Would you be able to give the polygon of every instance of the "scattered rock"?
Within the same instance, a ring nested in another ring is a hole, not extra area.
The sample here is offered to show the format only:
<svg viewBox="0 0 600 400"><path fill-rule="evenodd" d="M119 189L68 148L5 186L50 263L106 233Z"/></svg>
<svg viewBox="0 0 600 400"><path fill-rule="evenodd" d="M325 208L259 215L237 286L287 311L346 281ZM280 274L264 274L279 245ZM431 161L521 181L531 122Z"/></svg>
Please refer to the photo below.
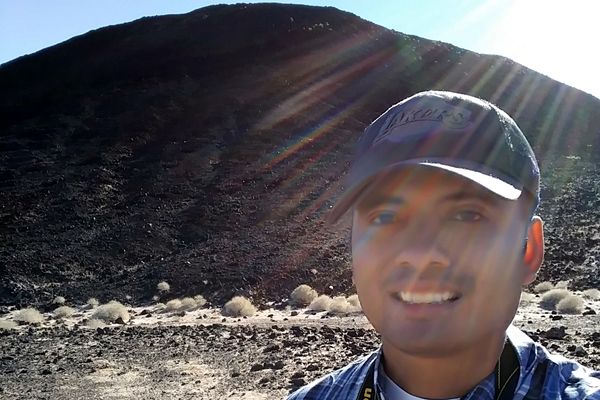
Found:
<svg viewBox="0 0 600 400"><path fill-rule="evenodd" d="M250 371L253 372L259 371L265 369L266 369L264 364L260 363L256 363L251 366Z"/></svg>
<svg viewBox="0 0 600 400"><path fill-rule="evenodd" d="M552 327L548 330L542 333L543 336L548 339L561 340L567 335L566 332L566 327L562 326L558 327Z"/></svg>
<svg viewBox="0 0 600 400"><path fill-rule="evenodd" d="M302 327L296 326L292 326L290 330L290 333L295 336L298 337L300 337L304 335L304 331L303 331Z"/></svg>
<svg viewBox="0 0 600 400"><path fill-rule="evenodd" d="M285 364L282 360L278 360L270 367L275 370L279 370L284 368Z"/></svg>
<svg viewBox="0 0 600 400"><path fill-rule="evenodd" d="M263 353L271 353L279 351L281 348L279 344L273 344L266 346L263 351Z"/></svg>
<svg viewBox="0 0 600 400"><path fill-rule="evenodd" d="M301 378L305 377L305 373L302 371L296 371L293 375L292 373L291 379L294 379Z"/></svg>
<svg viewBox="0 0 600 400"><path fill-rule="evenodd" d="M294 379L290 379L290 382L293 387L300 387L306 385L306 382L304 378L292 378Z"/></svg>
<svg viewBox="0 0 600 400"><path fill-rule="evenodd" d="M576 356L583 357L588 355L588 352L581 346L577 346L573 353Z"/></svg>

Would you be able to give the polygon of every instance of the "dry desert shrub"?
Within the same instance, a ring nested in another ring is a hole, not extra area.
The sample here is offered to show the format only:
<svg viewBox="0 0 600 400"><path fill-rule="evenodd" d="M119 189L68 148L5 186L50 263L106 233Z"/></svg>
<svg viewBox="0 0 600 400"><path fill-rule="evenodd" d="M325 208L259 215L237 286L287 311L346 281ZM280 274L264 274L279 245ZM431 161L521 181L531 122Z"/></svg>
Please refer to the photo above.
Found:
<svg viewBox="0 0 600 400"><path fill-rule="evenodd" d="M91 308L95 308L99 305L99 301L95 298L89 298L87 302L87 305Z"/></svg>
<svg viewBox="0 0 600 400"><path fill-rule="evenodd" d="M317 297L306 307L310 310L315 311L329 311L329 308L331 304L332 300L329 296L325 295L321 295Z"/></svg>
<svg viewBox="0 0 600 400"><path fill-rule="evenodd" d="M351 311L350 310L351 306L348 302L346 298L343 296L337 296L332 299L330 304L329 307L329 312L333 314L346 314Z"/></svg>
<svg viewBox="0 0 600 400"><path fill-rule="evenodd" d="M197 295L192 299L194 299L198 308L200 308L204 306L207 302L205 298L201 295Z"/></svg>
<svg viewBox="0 0 600 400"><path fill-rule="evenodd" d="M362 306L361 306L359 298L357 294L353 294L347 298L348 303L353 307L355 311L359 311L362 310Z"/></svg>
<svg viewBox="0 0 600 400"><path fill-rule="evenodd" d="M589 289L582 292L583 297L590 300L599 300L600 298L600 290L596 289Z"/></svg>
<svg viewBox="0 0 600 400"><path fill-rule="evenodd" d="M570 281L563 281L565 280L557 282L554 286L554 288L559 289L567 289L569 286L570 285Z"/></svg>
<svg viewBox="0 0 600 400"><path fill-rule="evenodd" d="M71 307L67 306L63 306L56 308L53 313L54 317L59 319L71 317L75 312L75 311L76 310Z"/></svg>
<svg viewBox="0 0 600 400"><path fill-rule="evenodd" d="M0 320L0 330L9 330L13 329L17 327L17 323L13 321L9 320Z"/></svg>
<svg viewBox="0 0 600 400"><path fill-rule="evenodd" d="M90 319L97 319L102 321L106 323L112 323L116 321L120 318L123 322L127 322L130 320L130 316L125 306L117 301L113 300L108 303L98 306L92 315Z"/></svg>
<svg viewBox="0 0 600 400"><path fill-rule="evenodd" d="M57 305L64 305L66 301L66 299L64 297L60 296L56 296L52 302L52 304Z"/></svg>
<svg viewBox="0 0 600 400"><path fill-rule="evenodd" d="M157 284L157 288L159 292L164 293L170 291L170 286L166 281L162 281Z"/></svg>
<svg viewBox="0 0 600 400"><path fill-rule="evenodd" d="M556 306L556 310L560 313L565 314L581 314L584 309L584 304L583 300L579 297L575 295L570 294L561 300L560 300Z"/></svg>
<svg viewBox="0 0 600 400"><path fill-rule="evenodd" d="M166 304L165 311L167 312L171 312L178 311L182 308L182 304L181 300L177 299L175 299L168 301Z"/></svg>
<svg viewBox="0 0 600 400"><path fill-rule="evenodd" d="M43 322L43 317L39 311L34 308L26 308L21 310L15 315L14 320L18 322L21 322L29 324L35 324Z"/></svg>
<svg viewBox="0 0 600 400"><path fill-rule="evenodd" d="M166 309L166 305L163 303L158 303L155 305L155 309L158 311L164 311Z"/></svg>
<svg viewBox="0 0 600 400"><path fill-rule="evenodd" d="M86 326L93 329L106 327L105 326L107 325L101 320L97 319L91 319L87 321Z"/></svg>
<svg viewBox="0 0 600 400"><path fill-rule="evenodd" d="M535 302L536 298L535 295L532 294L527 292L522 292L520 298L520 304L529 304Z"/></svg>
<svg viewBox="0 0 600 400"><path fill-rule="evenodd" d="M550 290L554 289L554 285L550 282L546 281L538 284L533 289L535 293L544 293Z"/></svg>
<svg viewBox="0 0 600 400"><path fill-rule="evenodd" d="M550 310L554 310L556 306L561 300L570 295L570 292L566 289L553 289L546 292L542 297L540 301L540 306L545 309Z"/></svg>
<svg viewBox="0 0 600 400"><path fill-rule="evenodd" d="M236 296L226 303L222 310L222 314L226 316L240 317L241 316L250 316L254 315L256 311L256 307L246 298L242 296Z"/></svg>
<svg viewBox="0 0 600 400"><path fill-rule="evenodd" d="M295 288L291 293L290 298L293 305L302 307L307 306L318 296L317 291L312 288L309 285L303 284Z"/></svg>
<svg viewBox="0 0 600 400"><path fill-rule="evenodd" d="M181 310L184 310L188 311L193 310L197 308L197 303L195 299L190 297L186 297L182 299L181 300Z"/></svg>

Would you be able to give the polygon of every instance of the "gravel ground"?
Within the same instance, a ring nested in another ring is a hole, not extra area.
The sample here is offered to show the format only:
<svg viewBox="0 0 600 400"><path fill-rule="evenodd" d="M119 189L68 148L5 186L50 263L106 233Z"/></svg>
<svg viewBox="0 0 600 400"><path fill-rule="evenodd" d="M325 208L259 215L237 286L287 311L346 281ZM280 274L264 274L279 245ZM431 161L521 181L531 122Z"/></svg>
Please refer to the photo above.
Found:
<svg viewBox="0 0 600 400"><path fill-rule="evenodd" d="M2 376L1 397L7 399L206 399L218 396L230 399L281 399L296 388L345 364L349 361L378 347L378 336L361 313L357 313L343 317L286 308L282 310L263 310L248 318L222 317L218 309L202 309L190 312L166 313L156 311L156 307L130 308L132 319L126 324L115 324L98 328L90 328L84 323L92 311L81 310L72 317L58 322L45 313L45 321L37 326L20 326L11 330L0 330L0 372ZM515 324L554 351L576 359L589 367L600 368L600 329L596 312L600 312L600 301L586 301L586 315L561 315L539 308L539 296L522 305L515 319ZM4 315L0 320L10 320L15 315L13 311Z"/></svg>

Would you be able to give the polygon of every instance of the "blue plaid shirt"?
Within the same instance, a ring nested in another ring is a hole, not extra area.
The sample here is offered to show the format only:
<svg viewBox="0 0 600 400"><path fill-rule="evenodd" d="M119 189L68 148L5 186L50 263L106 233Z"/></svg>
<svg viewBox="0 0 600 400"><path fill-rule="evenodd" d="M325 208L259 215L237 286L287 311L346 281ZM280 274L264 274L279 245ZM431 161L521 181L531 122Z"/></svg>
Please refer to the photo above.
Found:
<svg viewBox="0 0 600 400"><path fill-rule="evenodd" d="M534 341L517 328L511 325L507 330L507 337L517 351L520 367L520 375L515 392L514 399L522 399L531 389L534 370L544 361L548 360L546 372L541 391L540 399L553 400L563 399L573 400L577 399L600 400L600 372L591 370L571 360L559 355L551 354L542 346ZM288 400L356 400L370 366L375 363L374 376L377 390L381 399L386 400L381 390L377 373L381 360L381 349L372 353L299 389L290 396ZM465 396L464 400L481 400L486 399L493 400L495 395L495 374L491 373L487 378L480 383Z"/></svg>

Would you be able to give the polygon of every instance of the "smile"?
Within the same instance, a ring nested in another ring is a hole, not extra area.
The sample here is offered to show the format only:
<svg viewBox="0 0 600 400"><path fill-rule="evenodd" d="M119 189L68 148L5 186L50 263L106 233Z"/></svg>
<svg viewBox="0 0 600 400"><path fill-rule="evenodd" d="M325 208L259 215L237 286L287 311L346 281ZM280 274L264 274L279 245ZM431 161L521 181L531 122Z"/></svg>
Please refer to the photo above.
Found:
<svg viewBox="0 0 600 400"><path fill-rule="evenodd" d="M456 293L448 292L438 292L420 293L405 291L401 291L394 294L397 299L409 304L441 304L445 303L452 302L458 299L460 297Z"/></svg>

